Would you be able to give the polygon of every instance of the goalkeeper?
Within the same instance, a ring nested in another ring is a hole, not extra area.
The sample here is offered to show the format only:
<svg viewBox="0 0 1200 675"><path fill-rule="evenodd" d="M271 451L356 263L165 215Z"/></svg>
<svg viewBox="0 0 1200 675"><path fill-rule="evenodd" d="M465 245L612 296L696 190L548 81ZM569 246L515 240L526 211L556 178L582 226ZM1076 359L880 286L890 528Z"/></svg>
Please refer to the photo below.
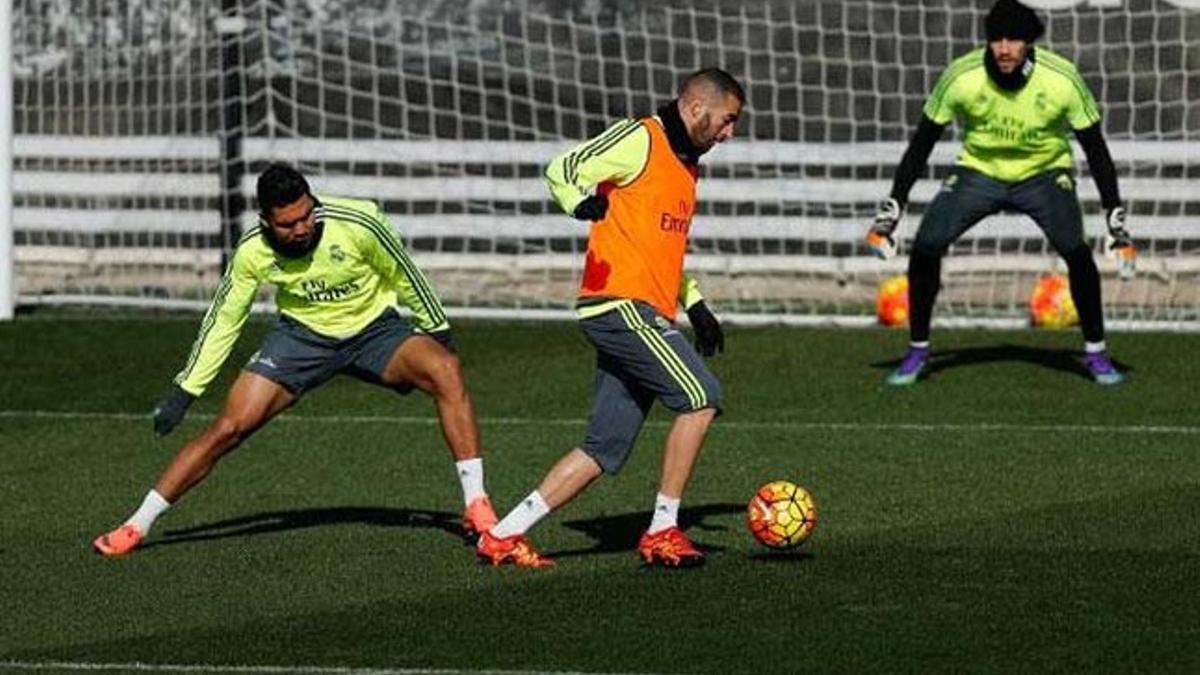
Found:
<svg viewBox="0 0 1200 675"><path fill-rule="evenodd" d="M655 116L619 121L602 134L553 159L544 172L548 187L563 211L591 224L577 308L581 329L597 351L593 405L583 443L560 458L534 491L478 541L478 556L492 562L537 567L553 564L530 545L524 533L550 512L569 501L603 474L617 472L626 460L656 397L677 414L665 442L660 485L650 525L637 546L645 563L684 567L701 563L704 557L677 525L678 506L711 421L716 417L721 397L719 383L700 358L723 351L723 332L691 279L683 274L683 263L694 210L699 157L731 136L745 99L741 86L727 72L711 67L692 74L683 83L678 98L661 107ZM678 304L683 304L696 335L695 350L673 325Z"/></svg>
<svg viewBox="0 0 1200 675"><path fill-rule="evenodd" d="M941 76L924 106L923 117L900 163L890 192L868 233L867 244L876 255L886 258L895 253L894 231L903 214L910 189L946 125L957 116L964 124L963 152L933 201L929 204L913 242L908 268L911 344L899 367L886 378L891 385L914 384L929 361L931 312L939 289L941 258L953 242L984 217L1005 209L1027 214L1037 223L1068 267L1071 293L1079 314L1085 345L1084 363L1095 381L1103 385L1119 384L1125 377L1113 364L1106 350L1099 273L1083 234L1081 210L1075 192L1072 151L1066 134L1069 126L1083 148L1107 215L1106 253L1121 257L1123 277L1133 273L1134 247L1125 228L1125 210L1121 204L1115 169L1102 133L1101 118L1092 94L1072 63L1047 49L1033 47L1045 28L1035 12L1015 0L997 0L985 20L987 45L954 60Z"/></svg>
<svg viewBox="0 0 1200 675"><path fill-rule="evenodd" d="M246 320L261 283L275 285L279 321L232 385L223 409L201 434L185 444L126 523L92 542L97 552L109 556L127 554L141 543L159 515L207 476L218 460L309 391L341 371L405 394L417 387L434 398L444 437L455 460L464 495L464 527L480 532L494 525L496 517L484 489L477 423L455 351L450 328L437 295L412 260L375 202L313 195L303 175L286 165L274 164L261 173L256 187L261 223L239 240L222 282L202 322L200 332L170 394L154 411L154 430L164 436L180 422L192 401L203 393L225 362ZM411 310L412 324L398 313L398 300Z"/></svg>

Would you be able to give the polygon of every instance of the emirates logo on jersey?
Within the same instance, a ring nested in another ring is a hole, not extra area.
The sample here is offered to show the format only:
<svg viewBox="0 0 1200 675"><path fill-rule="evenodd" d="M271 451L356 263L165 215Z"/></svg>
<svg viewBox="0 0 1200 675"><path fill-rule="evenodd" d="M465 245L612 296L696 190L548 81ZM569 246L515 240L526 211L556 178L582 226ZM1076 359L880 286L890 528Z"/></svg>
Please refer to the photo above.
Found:
<svg viewBox="0 0 1200 675"><path fill-rule="evenodd" d="M692 217L692 211L686 202L680 201L678 205L678 209L675 213L663 212L660 217L660 230L667 232L678 233L686 235L689 231Z"/></svg>

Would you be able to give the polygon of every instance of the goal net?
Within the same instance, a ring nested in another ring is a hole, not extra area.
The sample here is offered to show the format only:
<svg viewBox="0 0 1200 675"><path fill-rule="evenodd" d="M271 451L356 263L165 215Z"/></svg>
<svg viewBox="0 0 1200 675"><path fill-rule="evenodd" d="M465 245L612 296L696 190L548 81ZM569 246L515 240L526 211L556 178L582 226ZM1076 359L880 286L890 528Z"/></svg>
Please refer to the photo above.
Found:
<svg viewBox="0 0 1200 675"><path fill-rule="evenodd" d="M750 3L694 0L225 0L221 4L192 0L15 0L13 30L15 255L18 302L202 307L216 286L235 231L253 222L253 177L272 159L294 162L310 175L316 191L378 199L455 315L568 316L578 282L587 229L555 208L539 177L548 158L622 117L648 114L670 97L684 75L707 64L725 67L745 84L749 101L735 139L705 157L688 261L710 301L726 316L747 322L871 322L877 284L904 271L905 257L885 263L868 256L860 241L920 115L923 101L949 60L981 43L982 19L990 2L867 0ZM1111 326L1200 329L1200 13L1194 0L1041 1L1047 46L1074 60L1099 101L1140 255L1138 278L1123 283L1098 252L1103 226L1097 193L1081 162L1079 186L1089 240L1095 243ZM937 317L948 322L1020 324L1033 283L1041 274L1063 269L1036 226L1024 216L999 214L967 233L946 259ZM958 129L942 139L916 188L900 237L908 240L958 149Z"/></svg>

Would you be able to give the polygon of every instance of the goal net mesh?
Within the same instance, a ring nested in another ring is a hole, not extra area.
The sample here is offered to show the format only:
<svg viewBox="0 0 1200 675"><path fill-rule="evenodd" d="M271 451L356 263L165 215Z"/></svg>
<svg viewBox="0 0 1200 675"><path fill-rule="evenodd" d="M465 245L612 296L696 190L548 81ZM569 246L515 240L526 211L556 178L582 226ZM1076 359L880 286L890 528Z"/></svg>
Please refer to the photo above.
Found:
<svg viewBox="0 0 1200 675"><path fill-rule="evenodd" d="M860 243L936 79L951 59L980 44L987 2L867 0L750 3L660 0L226 0L227 7L197 0L16 0L14 10L15 130L14 216L18 302L202 307L217 285L234 226L253 224L253 179L269 160L292 161L308 174L316 191L378 199L454 314L567 315L577 286L588 226L565 217L550 200L540 176L547 159L623 117L649 114L671 97L684 75L717 64L743 81L749 98L735 138L704 157L688 262L714 307L743 321L868 323L878 283L905 270L905 256L885 263L870 257ZM1177 1L1129 0L1099 9L1086 3L1045 3L1046 46L1075 61L1097 97L1141 254L1137 279L1122 282L1098 252L1104 219L1085 162L1078 167L1087 238L1095 245L1111 325L1200 328L1200 12ZM1036 278L1063 268L1032 220L1015 214L997 214L966 233L945 260L937 317L949 321L1020 323ZM914 191L900 239L909 241L941 178L955 161L960 129L942 139ZM236 192L246 201L242 216L227 223L221 210Z"/></svg>

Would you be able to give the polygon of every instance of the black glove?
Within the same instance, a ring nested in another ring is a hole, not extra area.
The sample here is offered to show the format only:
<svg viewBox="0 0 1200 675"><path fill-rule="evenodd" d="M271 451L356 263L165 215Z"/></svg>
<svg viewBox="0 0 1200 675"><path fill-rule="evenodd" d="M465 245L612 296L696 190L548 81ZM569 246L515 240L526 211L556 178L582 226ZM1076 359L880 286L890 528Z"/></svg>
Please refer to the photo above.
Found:
<svg viewBox="0 0 1200 675"><path fill-rule="evenodd" d="M593 195L586 198L577 205L572 215L576 219L588 221L598 221L604 218L607 211L608 205L607 197L600 195Z"/></svg>
<svg viewBox="0 0 1200 675"><path fill-rule="evenodd" d="M155 433L161 437L170 433L183 419L188 408L196 398L176 384L165 398L156 406L153 412L153 424Z"/></svg>
<svg viewBox="0 0 1200 675"><path fill-rule="evenodd" d="M704 301L700 300L685 310L695 333L695 347L700 354L707 357L724 351L724 336L719 323Z"/></svg>
<svg viewBox="0 0 1200 675"><path fill-rule="evenodd" d="M450 329L443 330L427 333L427 335L437 341L445 349L452 353L457 354L456 342Z"/></svg>

